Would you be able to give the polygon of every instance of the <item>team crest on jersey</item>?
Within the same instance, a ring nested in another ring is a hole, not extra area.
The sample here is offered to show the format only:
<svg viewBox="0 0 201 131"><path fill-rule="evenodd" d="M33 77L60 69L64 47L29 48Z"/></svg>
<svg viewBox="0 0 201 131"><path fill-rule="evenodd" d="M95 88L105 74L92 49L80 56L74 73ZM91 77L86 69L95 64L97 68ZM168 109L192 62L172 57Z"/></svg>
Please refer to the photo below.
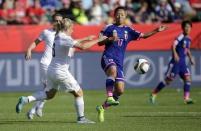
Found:
<svg viewBox="0 0 201 131"><path fill-rule="evenodd" d="M124 38L127 39L128 39L128 32L126 31L124 31Z"/></svg>

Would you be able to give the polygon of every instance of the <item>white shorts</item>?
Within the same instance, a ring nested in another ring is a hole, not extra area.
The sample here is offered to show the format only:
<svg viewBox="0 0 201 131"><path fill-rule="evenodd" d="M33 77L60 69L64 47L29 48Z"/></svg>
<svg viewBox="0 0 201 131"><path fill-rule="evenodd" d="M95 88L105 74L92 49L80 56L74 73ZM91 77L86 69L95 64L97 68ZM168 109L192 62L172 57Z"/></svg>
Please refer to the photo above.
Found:
<svg viewBox="0 0 201 131"><path fill-rule="evenodd" d="M48 77L47 82L47 87L46 91L51 90L49 89L54 89L59 90L59 88L61 88L69 92L76 91L74 92L78 92L80 89L80 87L78 83L68 70L66 68L66 72L64 73L60 73L50 70L48 70L47 79Z"/></svg>
<svg viewBox="0 0 201 131"><path fill-rule="evenodd" d="M41 63L40 64L40 75L42 84L46 86L47 84L47 74L48 66Z"/></svg>

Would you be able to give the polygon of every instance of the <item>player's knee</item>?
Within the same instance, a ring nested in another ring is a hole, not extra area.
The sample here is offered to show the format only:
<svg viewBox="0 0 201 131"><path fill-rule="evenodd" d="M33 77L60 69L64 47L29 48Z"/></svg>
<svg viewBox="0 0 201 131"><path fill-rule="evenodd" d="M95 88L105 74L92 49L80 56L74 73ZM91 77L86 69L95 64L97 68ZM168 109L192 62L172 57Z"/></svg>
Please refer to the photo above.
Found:
<svg viewBox="0 0 201 131"><path fill-rule="evenodd" d="M82 97L83 96L83 92L81 88L80 89L80 90L76 92L77 91L75 91L69 92L75 96L73 97Z"/></svg>
<svg viewBox="0 0 201 131"><path fill-rule="evenodd" d="M168 85L175 79L171 78L166 78L164 82L165 82L166 85Z"/></svg>
<svg viewBox="0 0 201 131"><path fill-rule="evenodd" d="M108 69L106 73L108 74L106 75L116 78L117 74L117 72L116 67L112 67Z"/></svg>
<svg viewBox="0 0 201 131"><path fill-rule="evenodd" d="M124 89L122 88L117 88L119 89L115 89L117 90L115 91L118 96L122 95L124 93Z"/></svg>
<svg viewBox="0 0 201 131"><path fill-rule="evenodd" d="M192 81L190 76L185 76L184 78L184 82L192 83L190 82Z"/></svg>
<svg viewBox="0 0 201 131"><path fill-rule="evenodd" d="M51 99L54 98L55 94L56 95L57 90L55 89L51 89L50 91L46 92L47 96L47 99Z"/></svg>

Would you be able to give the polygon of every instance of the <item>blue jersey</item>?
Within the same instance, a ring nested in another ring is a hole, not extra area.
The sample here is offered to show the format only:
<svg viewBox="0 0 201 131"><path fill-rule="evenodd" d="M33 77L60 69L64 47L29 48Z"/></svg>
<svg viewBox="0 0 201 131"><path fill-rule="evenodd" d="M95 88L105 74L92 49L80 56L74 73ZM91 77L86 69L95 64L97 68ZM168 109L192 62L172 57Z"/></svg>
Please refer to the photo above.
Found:
<svg viewBox="0 0 201 131"><path fill-rule="evenodd" d="M176 51L179 57L179 63L185 63L185 59L186 59L187 52L190 48L191 40L189 37L184 35L185 34L180 34L176 39L174 42L174 45L176 45ZM173 56L171 62L175 63L174 58Z"/></svg>
<svg viewBox="0 0 201 131"><path fill-rule="evenodd" d="M111 41L107 43L105 43L105 49L102 55L110 58L114 60L116 64L123 67L123 62L126 48L129 42L133 40L138 40L136 39L140 38L141 33L135 30L130 27L126 26L121 26L121 27L114 24L113 24L106 26L106 27L101 33L103 36L112 37L116 35L119 37L118 41Z"/></svg>

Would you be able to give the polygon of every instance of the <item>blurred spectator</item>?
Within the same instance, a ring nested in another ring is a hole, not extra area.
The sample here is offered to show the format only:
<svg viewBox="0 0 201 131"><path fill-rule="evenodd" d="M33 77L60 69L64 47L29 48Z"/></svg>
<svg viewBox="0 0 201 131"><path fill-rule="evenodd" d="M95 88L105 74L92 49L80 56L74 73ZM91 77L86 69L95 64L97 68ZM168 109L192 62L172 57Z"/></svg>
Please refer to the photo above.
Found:
<svg viewBox="0 0 201 131"><path fill-rule="evenodd" d="M34 4L33 6L28 8L27 11L28 16L29 20L29 23L32 24L39 24L46 23L43 21L46 21L45 16L45 10L41 7L40 2L40 0L34 0Z"/></svg>
<svg viewBox="0 0 201 131"><path fill-rule="evenodd" d="M101 6L102 4L100 0L93 0L93 5L89 12L90 14L89 13L90 17L90 21L89 24L92 25L97 25L102 23L103 21L103 11Z"/></svg>
<svg viewBox="0 0 201 131"><path fill-rule="evenodd" d="M155 9L156 13L156 19L160 22L173 22L174 17L174 13L171 6L170 5L167 0L159 0L159 2Z"/></svg>
<svg viewBox="0 0 201 131"><path fill-rule="evenodd" d="M60 0L40 0L40 2L41 6L45 9L57 9L61 8L61 4Z"/></svg>
<svg viewBox="0 0 201 131"><path fill-rule="evenodd" d="M127 7L128 17L126 21L127 24L138 23L143 23L147 24L157 22L179 22L185 19L189 19L195 21L201 21L201 0L0 0L0 25L10 24L49 24L52 20L51 16L56 12L60 13L65 17L67 17L73 20L79 24L87 25L107 24L113 23L113 17L114 9L118 6L123 6Z"/></svg>
<svg viewBox="0 0 201 131"><path fill-rule="evenodd" d="M201 21L201 0L190 0L190 3L193 9L195 9L197 13L197 15L195 19L197 21Z"/></svg>
<svg viewBox="0 0 201 131"><path fill-rule="evenodd" d="M57 13L59 13L64 17L70 18L71 19L75 21L75 19L72 12L72 4L71 0L63 0L61 1L62 5L62 8L57 11Z"/></svg>
<svg viewBox="0 0 201 131"><path fill-rule="evenodd" d="M83 10L82 1L80 0L73 0L72 3L72 10L73 16L75 19L75 21L79 24L87 25L88 23L88 18L86 14L84 8Z"/></svg>
<svg viewBox="0 0 201 131"><path fill-rule="evenodd" d="M184 15L184 18L182 19L187 19L188 20L196 16L196 12L191 6L188 0L174 0L174 2L177 2L181 4L181 8L183 8L181 10Z"/></svg>

